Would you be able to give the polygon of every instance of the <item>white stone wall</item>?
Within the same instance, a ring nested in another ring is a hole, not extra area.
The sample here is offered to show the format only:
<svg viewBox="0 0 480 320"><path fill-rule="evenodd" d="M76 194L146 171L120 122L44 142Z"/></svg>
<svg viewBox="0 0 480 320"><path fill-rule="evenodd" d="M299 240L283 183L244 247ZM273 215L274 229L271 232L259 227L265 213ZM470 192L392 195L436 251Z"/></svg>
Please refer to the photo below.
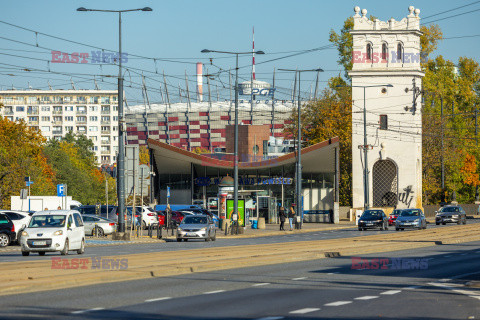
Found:
<svg viewBox="0 0 480 320"><path fill-rule="evenodd" d="M356 6L354 18L355 25L352 32L354 52L366 52L367 43L371 44L373 53L372 60L358 59L358 53L350 75L352 79L352 161L353 207L358 208L364 205L363 165L364 157L363 150L358 147L364 145L364 101L366 108L367 145L369 145L367 167L369 171L369 207L374 205L373 165L380 160L390 160L395 163L397 170L397 183L395 187L398 201L397 208L421 207L421 195L422 187L421 172L422 162L421 96L416 97L417 104L414 116L411 110L413 103L413 81L415 77L416 85L420 90L422 74L420 66L420 51L419 10L409 6L409 16L401 21L390 20L386 23L378 20L374 22L367 20L365 8L360 16L360 10ZM402 61L398 61L390 56L395 52L399 42L403 49ZM388 116L388 130L380 130L380 115ZM382 62L381 55L383 42L388 46L388 55ZM376 54L379 59L374 60Z"/></svg>

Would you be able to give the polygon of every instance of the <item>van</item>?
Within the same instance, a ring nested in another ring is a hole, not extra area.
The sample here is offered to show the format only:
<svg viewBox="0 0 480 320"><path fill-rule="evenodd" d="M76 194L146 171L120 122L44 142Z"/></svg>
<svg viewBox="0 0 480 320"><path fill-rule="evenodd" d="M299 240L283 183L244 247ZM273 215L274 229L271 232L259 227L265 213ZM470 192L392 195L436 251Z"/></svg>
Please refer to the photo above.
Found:
<svg viewBox="0 0 480 320"><path fill-rule="evenodd" d="M85 234L83 221L79 212L75 210L52 210L50 211L40 211L36 212L32 215L29 223L23 231L21 237L21 250L23 256L27 256L32 252L38 252L42 257L47 252L59 252L63 255L67 255L69 251L75 251L79 254L85 253Z"/></svg>

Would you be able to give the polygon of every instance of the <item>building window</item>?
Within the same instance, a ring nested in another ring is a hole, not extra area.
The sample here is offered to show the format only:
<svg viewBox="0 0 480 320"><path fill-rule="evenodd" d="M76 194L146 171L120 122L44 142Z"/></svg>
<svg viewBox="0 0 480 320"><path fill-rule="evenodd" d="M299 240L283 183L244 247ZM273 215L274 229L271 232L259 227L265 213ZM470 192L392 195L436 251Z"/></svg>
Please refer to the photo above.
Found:
<svg viewBox="0 0 480 320"><path fill-rule="evenodd" d="M90 103L93 104L98 104L99 97L97 96L93 96L95 97L90 97Z"/></svg>
<svg viewBox="0 0 480 320"><path fill-rule="evenodd" d="M87 117L85 116L77 116L76 119L77 122L85 122L87 121Z"/></svg>
<svg viewBox="0 0 480 320"><path fill-rule="evenodd" d="M380 115L380 129L383 130L388 130L388 116L386 115Z"/></svg>
<svg viewBox="0 0 480 320"><path fill-rule="evenodd" d="M108 116L102 116L101 119L102 122L109 123L110 121L110 117Z"/></svg>
<svg viewBox="0 0 480 320"><path fill-rule="evenodd" d="M73 126L65 126L65 132L73 132Z"/></svg>
<svg viewBox="0 0 480 320"><path fill-rule="evenodd" d="M74 110L73 106L66 106L65 109L65 111L73 111Z"/></svg>
<svg viewBox="0 0 480 320"><path fill-rule="evenodd" d="M54 116L53 119L54 122L61 122L62 121L62 117L60 116Z"/></svg>
<svg viewBox="0 0 480 320"><path fill-rule="evenodd" d="M93 132L98 131L98 127L96 126L90 126L89 129L90 132Z"/></svg>
<svg viewBox="0 0 480 320"><path fill-rule="evenodd" d="M381 58L384 62L385 61L388 59L388 50L387 45L388 44L384 43L382 45L382 54Z"/></svg>
<svg viewBox="0 0 480 320"><path fill-rule="evenodd" d="M94 121L94 122L98 121L98 117L96 116L90 116L90 121Z"/></svg>
<svg viewBox="0 0 480 320"><path fill-rule="evenodd" d="M41 111L48 112L50 111L50 106L42 106L41 109Z"/></svg>
<svg viewBox="0 0 480 320"><path fill-rule="evenodd" d="M24 112L25 111L25 107L21 106L17 106L16 109L17 112Z"/></svg>
<svg viewBox="0 0 480 320"><path fill-rule="evenodd" d="M398 43L397 46L397 61L399 62L403 61L403 48L401 43Z"/></svg>
<svg viewBox="0 0 480 320"><path fill-rule="evenodd" d="M89 111L92 112L97 112L98 110L98 106L89 106Z"/></svg>
<svg viewBox="0 0 480 320"><path fill-rule="evenodd" d="M77 97L77 101L80 103L86 103L86 97L82 96L78 96L80 97Z"/></svg>
<svg viewBox="0 0 480 320"><path fill-rule="evenodd" d="M102 97L101 98L101 103L104 104L109 104L110 102L110 97L104 97L106 96Z"/></svg>
<svg viewBox="0 0 480 320"><path fill-rule="evenodd" d="M28 97L27 99L28 103L33 103L31 104L36 103L38 102L37 97Z"/></svg>
<svg viewBox="0 0 480 320"><path fill-rule="evenodd" d="M50 132L50 127L48 126L42 126L41 129L41 131L46 132Z"/></svg>
<svg viewBox="0 0 480 320"><path fill-rule="evenodd" d="M41 121L48 122L50 121L50 117L48 116L42 116L41 119Z"/></svg>
<svg viewBox="0 0 480 320"><path fill-rule="evenodd" d="M368 61L371 61L372 60L373 50L372 46L369 42L366 47L366 56Z"/></svg>
<svg viewBox="0 0 480 320"><path fill-rule="evenodd" d="M34 116L30 116L32 117L28 117L28 121L29 123L34 122L38 122L38 117Z"/></svg>
<svg viewBox="0 0 480 320"><path fill-rule="evenodd" d="M66 116L65 119L65 121L73 121L73 116Z"/></svg>

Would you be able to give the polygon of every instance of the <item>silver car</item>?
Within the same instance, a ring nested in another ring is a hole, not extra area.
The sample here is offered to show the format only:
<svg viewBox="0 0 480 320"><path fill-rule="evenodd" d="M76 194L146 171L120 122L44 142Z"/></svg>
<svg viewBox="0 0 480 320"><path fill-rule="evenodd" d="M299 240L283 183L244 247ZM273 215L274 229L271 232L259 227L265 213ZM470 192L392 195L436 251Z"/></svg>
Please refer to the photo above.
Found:
<svg viewBox="0 0 480 320"><path fill-rule="evenodd" d="M426 219L421 209L402 209L399 214L395 221L395 227L396 231L400 230L404 230L406 228L410 228L427 229L427 224Z"/></svg>
<svg viewBox="0 0 480 320"><path fill-rule="evenodd" d="M176 237L178 242L183 240L188 242L188 239L203 239L206 241L216 241L216 230L215 225L211 217L207 215L186 215L182 221L179 225L177 229L177 235Z"/></svg>
<svg viewBox="0 0 480 320"><path fill-rule="evenodd" d="M466 214L464 210L461 206L449 205L443 207L438 211L436 211L435 221L436 225L449 223L466 224Z"/></svg>
<svg viewBox="0 0 480 320"><path fill-rule="evenodd" d="M97 229L96 234L101 237L111 234L116 230L116 225L115 221L104 218L94 215L82 215L86 235L95 235L95 226Z"/></svg>

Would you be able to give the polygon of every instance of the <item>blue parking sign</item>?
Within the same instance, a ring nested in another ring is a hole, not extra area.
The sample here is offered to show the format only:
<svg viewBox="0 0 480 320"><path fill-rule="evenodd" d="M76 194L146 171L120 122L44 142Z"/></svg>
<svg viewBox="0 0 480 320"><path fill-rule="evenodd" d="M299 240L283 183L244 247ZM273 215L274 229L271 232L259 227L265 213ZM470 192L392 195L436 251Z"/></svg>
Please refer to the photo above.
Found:
<svg viewBox="0 0 480 320"><path fill-rule="evenodd" d="M170 188L171 187L167 186L167 198L170 198Z"/></svg>
<svg viewBox="0 0 480 320"><path fill-rule="evenodd" d="M57 196L60 197L64 197L65 195L65 185L63 184L58 184L57 187Z"/></svg>

